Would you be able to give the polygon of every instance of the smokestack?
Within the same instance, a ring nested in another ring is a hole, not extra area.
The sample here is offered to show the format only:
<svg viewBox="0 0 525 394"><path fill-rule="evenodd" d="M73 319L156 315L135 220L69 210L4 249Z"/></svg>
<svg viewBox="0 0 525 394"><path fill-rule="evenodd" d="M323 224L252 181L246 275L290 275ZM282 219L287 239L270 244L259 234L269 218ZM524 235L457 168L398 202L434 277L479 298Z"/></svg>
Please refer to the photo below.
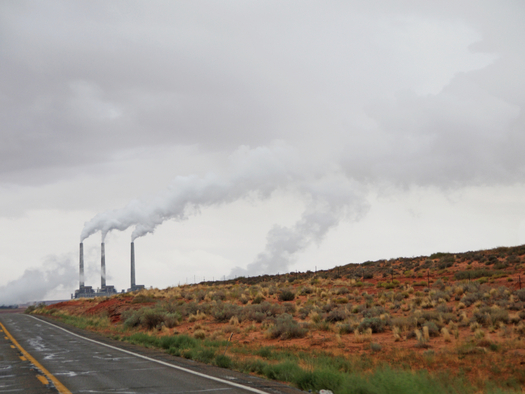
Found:
<svg viewBox="0 0 525 394"><path fill-rule="evenodd" d="M134 242L131 242L131 288L132 290L135 286L136 285L135 280L135 257L134 246Z"/></svg>
<svg viewBox="0 0 525 394"><path fill-rule="evenodd" d="M83 244L81 241L80 245L79 262L79 289L82 289L84 286L84 261L83 248Z"/></svg>
<svg viewBox="0 0 525 394"><path fill-rule="evenodd" d="M106 286L106 274L105 255L105 247L103 241L101 244L101 287L103 290Z"/></svg>

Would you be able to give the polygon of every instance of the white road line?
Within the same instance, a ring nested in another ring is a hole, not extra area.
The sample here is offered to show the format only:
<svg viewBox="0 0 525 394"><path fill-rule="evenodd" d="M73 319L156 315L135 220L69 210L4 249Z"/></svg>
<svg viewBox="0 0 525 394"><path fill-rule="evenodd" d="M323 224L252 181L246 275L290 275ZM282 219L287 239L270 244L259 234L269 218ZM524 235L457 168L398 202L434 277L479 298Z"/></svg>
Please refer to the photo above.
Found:
<svg viewBox="0 0 525 394"><path fill-rule="evenodd" d="M235 387L255 393L260 394L268 394L267 392L257 389L229 381L219 378L211 376L195 371L178 366L142 355L104 343L88 338L87 338L44 320L41 320L31 315L26 315L31 317L40 322L42 322L61 330L81 339L104 346L115 350L141 358L150 361L175 369L208 379Z"/></svg>

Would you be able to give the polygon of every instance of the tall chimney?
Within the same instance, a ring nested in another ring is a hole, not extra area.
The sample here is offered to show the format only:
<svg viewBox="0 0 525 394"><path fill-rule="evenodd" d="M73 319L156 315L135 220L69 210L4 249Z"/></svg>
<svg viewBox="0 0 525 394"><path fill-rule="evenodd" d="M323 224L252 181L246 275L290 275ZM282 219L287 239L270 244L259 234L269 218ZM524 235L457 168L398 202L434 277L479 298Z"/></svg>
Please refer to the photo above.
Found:
<svg viewBox="0 0 525 394"><path fill-rule="evenodd" d="M101 244L101 287L103 290L106 286L106 274L105 255L105 247L103 241Z"/></svg>
<svg viewBox="0 0 525 394"><path fill-rule="evenodd" d="M135 257L134 246L134 242L131 242L131 290L132 288L132 291L135 286Z"/></svg>
<svg viewBox="0 0 525 394"><path fill-rule="evenodd" d="M83 244L81 241L80 245L79 262L79 289L82 289L84 286L84 261L83 248Z"/></svg>

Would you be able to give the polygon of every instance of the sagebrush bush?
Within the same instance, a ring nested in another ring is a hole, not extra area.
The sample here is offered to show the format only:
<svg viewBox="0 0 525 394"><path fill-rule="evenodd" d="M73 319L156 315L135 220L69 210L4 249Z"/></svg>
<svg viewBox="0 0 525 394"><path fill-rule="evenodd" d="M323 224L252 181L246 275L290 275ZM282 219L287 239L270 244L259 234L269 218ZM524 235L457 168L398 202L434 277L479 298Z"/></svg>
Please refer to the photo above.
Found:
<svg viewBox="0 0 525 394"><path fill-rule="evenodd" d="M298 310L298 314L299 318L303 320L307 318L310 313L314 310L314 306L312 305L304 305L306 306L302 307Z"/></svg>
<svg viewBox="0 0 525 394"><path fill-rule="evenodd" d="M415 328L416 323L414 319L415 318L401 317L403 316L392 317L391 322L392 326L397 326L405 330L409 330Z"/></svg>
<svg viewBox="0 0 525 394"><path fill-rule="evenodd" d="M477 301L481 299L482 299L483 295L481 292L468 292L468 293L464 295L461 299L461 302L468 307Z"/></svg>
<svg viewBox="0 0 525 394"><path fill-rule="evenodd" d="M243 308L240 315L243 320L254 321L260 323L267 319L271 317L275 317L283 313L283 307L277 304L272 304L266 301L265 301L260 304L255 304L249 305Z"/></svg>
<svg viewBox="0 0 525 394"><path fill-rule="evenodd" d="M386 313L384 307L380 306L375 306L377 307L367 308L362 310L361 313L364 318L367 318L376 317Z"/></svg>
<svg viewBox="0 0 525 394"><path fill-rule="evenodd" d="M134 328L140 325L140 318L141 312L139 311L135 311L130 310L123 312L121 318L124 322L124 327L127 328Z"/></svg>
<svg viewBox="0 0 525 394"><path fill-rule="evenodd" d="M338 308L329 312L325 317L325 321L332 323L343 321L347 318L348 314L346 309L344 308Z"/></svg>
<svg viewBox="0 0 525 394"><path fill-rule="evenodd" d="M162 323L164 322L164 318L165 316L163 312L153 309L146 309L143 313L140 318L140 325L145 328L149 330L156 328Z"/></svg>
<svg viewBox="0 0 525 394"><path fill-rule="evenodd" d="M219 301L224 301L227 297L225 292L221 290L220 290L216 292L215 292L211 298L212 300Z"/></svg>
<svg viewBox="0 0 525 394"><path fill-rule="evenodd" d="M358 330L362 333L366 331L369 327L371 329L373 333L379 333L384 331L385 327L385 321L381 320L382 319L375 317L371 317L373 318L364 318L359 325Z"/></svg>
<svg viewBox="0 0 525 394"><path fill-rule="evenodd" d="M292 316L287 314L284 314L278 317L274 325L270 328L269 333L270 338L274 339L279 338L284 339L301 338L305 336L308 330L294 320Z"/></svg>
<svg viewBox="0 0 525 394"><path fill-rule="evenodd" d="M216 321L221 322L225 322L230 320L233 316L237 316L242 321L241 312L243 308L235 304L223 303L218 303L214 309L213 308L212 314Z"/></svg>
<svg viewBox="0 0 525 394"><path fill-rule="evenodd" d="M295 314L295 313L297 309L296 307L293 303L287 302L283 304L284 312L285 313L292 315Z"/></svg>
<svg viewBox="0 0 525 394"><path fill-rule="evenodd" d="M349 291L347 287L341 287L336 290L336 294L339 295L344 295L349 293Z"/></svg>
<svg viewBox="0 0 525 394"><path fill-rule="evenodd" d="M520 300L520 301L524 302L525 300L525 288L523 289L518 290L517 289L516 294Z"/></svg>
<svg viewBox="0 0 525 394"><path fill-rule="evenodd" d="M177 326L179 323L181 318L180 314L176 313L166 313L164 316L164 322L165 326L169 328L173 328Z"/></svg>

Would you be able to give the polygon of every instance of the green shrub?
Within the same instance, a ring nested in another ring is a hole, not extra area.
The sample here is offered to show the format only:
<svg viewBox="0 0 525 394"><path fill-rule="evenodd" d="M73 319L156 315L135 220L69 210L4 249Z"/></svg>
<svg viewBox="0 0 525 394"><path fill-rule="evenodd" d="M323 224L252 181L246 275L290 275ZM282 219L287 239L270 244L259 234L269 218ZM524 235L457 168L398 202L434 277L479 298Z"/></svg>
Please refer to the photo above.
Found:
<svg viewBox="0 0 525 394"><path fill-rule="evenodd" d="M177 313L180 307L176 301L172 299L168 300L167 300L157 303L156 308L166 312L169 313Z"/></svg>
<svg viewBox="0 0 525 394"><path fill-rule="evenodd" d="M455 273L455 279L458 280L465 280L470 278L471 280L483 277L492 277L493 275L504 274L506 273L502 271L483 269L476 269L478 270L459 271Z"/></svg>
<svg viewBox="0 0 525 394"><path fill-rule="evenodd" d="M289 361L285 361L278 364L268 364L264 367L263 372L264 376L272 380L291 382L295 381L297 376L303 371L295 362Z"/></svg>
<svg viewBox="0 0 525 394"><path fill-rule="evenodd" d="M127 339L130 343L142 345L148 347L160 347L160 341L157 337L143 333L136 333L132 335Z"/></svg>
<svg viewBox="0 0 525 394"><path fill-rule="evenodd" d="M153 297L141 294L138 295L133 298L132 303L134 304L141 303L152 303L156 301L157 300Z"/></svg>
<svg viewBox="0 0 525 394"><path fill-rule="evenodd" d="M24 311L24 313L29 314L30 314L36 310L37 310L37 306L35 305L31 305L27 307Z"/></svg>
<svg viewBox="0 0 525 394"><path fill-rule="evenodd" d="M350 324L342 324L338 326L338 330L339 334L348 334L353 333L354 329L352 325Z"/></svg>
<svg viewBox="0 0 525 394"><path fill-rule="evenodd" d="M384 308L380 306L376 306L376 307L369 308L362 310L361 314L362 314L363 317L368 318L380 316L382 314L386 313L385 309Z"/></svg>
<svg viewBox="0 0 525 394"><path fill-rule="evenodd" d="M301 289L299 294L301 295L305 295L312 294L314 291L315 290L310 287L307 286L302 288Z"/></svg>
<svg viewBox="0 0 525 394"><path fill-rule="evenodd" d="M266 346L257 350L255 353L257 356L268 359L272 357L273 353L273 349L270 347Z"/></svg>
<svg viewBox="0 0 525 394"><path fill-rule="evenodd" d="M250 359L239 362L236 364L240 371L244 373L255 373L260 375L264 375L264 370L269 364L261 360L251 360Z"/></svg>
<svg viewBox="0 0 525 394"><path fill-rule="evenodd" d="M228 369L232 367L233 363L231 358L225 355L221 354L220 354L215 357L215 365L222 368L228 368Z"/></svg>
<svg viewBox="0 0 525 394"><path fill-rule="evenodd" d="M187 335L178 335L174 336L164 336L160 338L160 347L167 349L189 349L196 348L198 344L197 340Z"/></svg>
<svg viewBox="0 0 525 394"><path fill-rule="evenodd" d="M283 314L277 318L275 325L269 330L270 337L274 339L277 338L285 339L298 338L304 337L307 333L307 329L303 327L293 319L291 315Z"/></svg>
<svg viewBox="0 0 525 394"><path fill-rule="evenodd" d="M275 317L283 313L283 307L278 304L272 304L266 301L265 301L260 304L254 305L249 305L243 308L241 312L241 316L243 320L255 321L260 323L269 317Z"/></svg>
<svg viewBox="0 0 525 394"><path fill-rule="evenodd" d="M220 290L213 294L212 299L216 301L224 301L226 298L226 293L224 291Z"/></svg>
<svg viewBox="0 0 525 394"><path fill-rule="evenodd" d="M295 298L295 293L290 290L284 290L279 293L278 298L279 301L293 301Z"/></svg>
<svg viewBox="0 0 525 394"><path fill-rule="evenodd" d="M474 391L470 387L466 387L464 382L459 379L454 379L447 375L442 377L434 377L424 370L412 371L397 370L386 367L377 369L371 375L364 375L360 373L352 373L348 375L338 393L345 394L435 394L462 393L471 393Z"/></svg>
<svg viewBox="0 0 525 394"><path fill-rule="evenodd" d="M481 292L468 292L470 293L464 295L461 299L461 303L462 302L468 307L478 300L482 299L483 295Z"/></svg>
<svg viewBox="0 0 525 394"><path fill-rule="evenodd" d="M141 311L127 311L122 314L122 319L124 322L124 327L127 328L134 328L140 325L140 323Z"/></svg>
<svg viewBox="0 0 525 394"><path fill-rule="evenodd" d="M327 389L333 391L333 392L339 390L343 382L343 378L342 374L336 371L326 369L322 370L306 371L302 370L295 375L293 383L300 389L304 391L312 391L317 392L323 389Z"/></svg>
<svg viewBox="0 0 525 394"><path fill-rule="evenodd" d="M296 311L297 309L296 307L293 303L287 302L286 302L283 304L284 312L285 313L293 315Z"/></svg>
<svg viewBox="0 0 525 394"><path fill-rule="evenodd" d="M219 303L216 307L212 312L213 316L217 322L225 322L230 320L235 315L239 320L243 320L242 319L241 311L242 313L242 307L234 304L224 303Z"/></svg>
<svg viewBox="0 0 525 394"><path fill-rule="evenodd" d="M204 348L196 352L192 355L192 359L201 362L210 364L215 358L215 350L211 349Z"/></svg>
<svg viewBox="0 0 525 394"><path fill-rule="evenodd" d="M166 327L171 328L176 327L179 323L181 319L181 315L175 312L176 313L168 313L164 315L164 323Z"/></svg>

